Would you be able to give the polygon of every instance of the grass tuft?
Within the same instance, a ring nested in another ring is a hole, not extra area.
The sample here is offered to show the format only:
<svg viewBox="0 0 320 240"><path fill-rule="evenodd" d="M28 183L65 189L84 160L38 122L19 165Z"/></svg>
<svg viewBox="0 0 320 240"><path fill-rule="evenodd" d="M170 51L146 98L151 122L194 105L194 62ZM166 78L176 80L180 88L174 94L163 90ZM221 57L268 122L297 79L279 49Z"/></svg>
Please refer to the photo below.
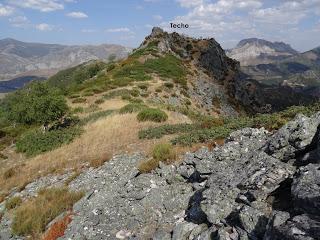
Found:
<svg viewBox="0 0 320 240"><path fill-rule="evenodd" d="M20 204L21 206L22 201L21 197L17 196L15 197L13 197L7 200L5 204L5 208L8 210L14 209L15 208L19 206Z"/></svg>
<svg viewBox="0 0 320 240"><path fill-rule="evenodd" d="M123 107L119 110L119 113L122 114L138 112L146 108L147 108L147 106L143 104L139 103L131 103Z"/></svg>
<svg viewBox="0 0 320 240"><path fill-rule="evenodd" d="M25 236L30 235L35 238L40 236L44 232L47 225L49 223L58 216L62 213L71 209L72 209L74 203L75 203L83 197L83 192L70 192L65 188L51 188L47 189L40 190L37 197L29 200L23 203L16 209L13 220L12 227L13 234L21 236Z"/></svg>
<svg viewBox="0 0 320 240"><path fill-rule="evenodd" d="M137 116L138 121L142 122L147 121L160 122L164 122L168 119L168 115L163 111L159 109L149 108L147 108L143 110L139 112L139 113Z"/></svg>

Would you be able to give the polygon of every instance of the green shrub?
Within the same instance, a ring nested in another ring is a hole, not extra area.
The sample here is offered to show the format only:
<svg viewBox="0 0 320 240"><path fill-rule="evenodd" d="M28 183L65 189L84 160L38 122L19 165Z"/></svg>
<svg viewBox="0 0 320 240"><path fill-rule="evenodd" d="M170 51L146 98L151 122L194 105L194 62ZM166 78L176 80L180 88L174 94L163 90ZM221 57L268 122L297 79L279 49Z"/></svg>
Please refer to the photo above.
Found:
<svg viewBox="0 0 320 240"><path fill-rule="evenodd" d="M65 99L61 92L56 88L49 87L46 83L40 82L35 82L28 85L24 88L20 90L10 94L2 101L2 106L3 112L8 120L14 122L22 124L38 124L50 122L60 118L68 111L68 107Z"/></svg>
<svg viewBox="0 0 320 240"><path fill-rule="evenodd" d="M153 59L148 59L144 64L147 69L151 72L156 73L161 77L166 79L168 78L173 79L175 83L181 84L182 86L186 86L187 84L186 79L187 71L183 64L181 60L171 54L167 54L166 56Z"/></svg>
<svg viewBox="0 0 320 240"><path fill-rule="evenodd" d="M122 114L137 112L141 111L141 110L146 108L147 106L143 104L139 103L131 103L123 107L119 110L119 113Z"/></svg>
<svg viewBox="0 0 320 240"><path fill-rule="evenodd" d="M71 143L73 139L81 134L81 130L76 127L70 127L70 128L54 130L46 132L42 132L42 131L37 129L35 130L31 130L18 139L17 144L16 142L17 151L25 153L28 156L34 156L57 148L65 144Z"/></svg>
<svg viewBox="0 0 320 240"><path fill-rule="evenodd" d="M181 123L183 124L167 125L163 125L158 127L154 127L147 129L139 131L139 138L142 139L149 139L160 138L166 135L182 133L186 133L197 129L200 129L200 125L191 124Z"/></svg>
<svg viewBox="0 0 320 240"><path fill-rule="evenodd" d="M168 119L168 115L163 111L159 109L150 108L146 108L139 112L139 113L137 116L138 121L148 121L159 122L163 122L167 120Z"/></svg>
<svg viewBox="0 0 320 240"><path fill-rule="evenodd" d="M49 85L57 87L64 91L66 93L71 89L78 87L81 84L85 81L95 76L102 70L106 67L106 63L99 61L95 61L97 62L89 63L85 63L75 67L60 71L55 75L49 78L48 81Z"/></svg>
<svg viewBox="0 0 320 240"><path fill-rule="evenodd" d="M126 89L119 89L121 90L116 90L106 93L108 94L103 95L103 98L107 100L110 99L116 98L117 97L127 95L125 96L130 96L130 90Z"/></svg>
<svg viewBox="0 0 320 240"><path fill-rule="evenodd" d="M5 208L8 210L14 209L15 208L19 206L20 204L21 206L22 201L21 197L17 196L13 197L7 200L5 204Z"/></svg>
<svg viewBox="0 0 320 240"><path fill-rule="evenodd" d="M62 213L69 210L72 210L73 205L82 198L84 194L81 192L69 192L67 188L50 188L50 189L39 190L38 196L23 203L16 209L13 220L12 225L12 231L14 235L24 236L31 235L33 239L38 239L45 230L47 225L54 219Z"/></svg>
<svg viewBox="0 0 320 240"><path fill-rule="evenodd" d="M176 159L176 153L173 148L171 144L167 143L160 143L156 145L155 145L152 151L152 155L153 159L157 160L158 162L162 161L163 162L170 162Z"/></svg>

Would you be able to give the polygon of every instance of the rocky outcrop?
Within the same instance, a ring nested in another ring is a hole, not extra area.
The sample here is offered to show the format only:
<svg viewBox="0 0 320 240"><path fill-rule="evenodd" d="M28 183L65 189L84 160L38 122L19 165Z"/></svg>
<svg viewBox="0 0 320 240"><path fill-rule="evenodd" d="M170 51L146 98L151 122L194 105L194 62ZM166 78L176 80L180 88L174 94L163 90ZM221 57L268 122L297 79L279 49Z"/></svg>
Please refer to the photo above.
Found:
<svg viewBox="0 0 320 240"><path fill-rule="evenodd" d="M140 154L115 156L111 161L96 169L91 168L81 174L69 184L69 189L86 191L86 196L75 205L73 219L62 239L143 239L166 240L207 240L214 239L237 240L313 240L320 239L320 136L319 132L320 112L311 117L300 115L273 134L263 129L246 128L232 133L224 145L211 150L203 148L193 153L187 153L181 163L173 165L160 164L152 173L140 174L136 166L145 157ZM19 194L25 197L32 196L39 187L62 185L70 174L57 177L51 176L30 184ZM1 224L0 236L8 236L3 239L18 239L11 236L8 229L10 222L5 214Z"/></svg>
<svg viewBox="0 0 320 240"><path fill-rule="evenodd" d="M156 45L160 54L166 54L170 53L181 59L189 70L189 74L188 79L190 83L188 94L195 98L194 101L205 108L209 113L213 109L218 106L217 112L223 115L235 115L241 112L266 112L270 111L270 107L265 102L264 97L258 84L255 84L251 81L243 80L240 77L240 67L239 62L228 57L218 42L214 38L206 39L196 39L175 33L168 33L159 28L154 28L151 33L140 46L139 49L145 48L151 45Z"/></svg>
<svg viewBox="0 0 320 240"><path fill-rule="evenodd" d="M320 164L304 161L301 167L301 155L307 156L312 150L319 157L319 137L317 130L320 121L319 113L310 118L300 115L277 132L273 134L263 129L245 129L232 133L224 145L211 151L203 148L196 152L187 154L183 162L177 165L162 165L151 174L139 174L135 167L140 158L138 154L132 157L124 156L114 159L99 169L86 172L70 184L72 189L87 189L88 195L75 206L75 216L63 239L173 239L177 240L210 239L255 239L268 240L287 239L308 240L320 238Z"/></svg>

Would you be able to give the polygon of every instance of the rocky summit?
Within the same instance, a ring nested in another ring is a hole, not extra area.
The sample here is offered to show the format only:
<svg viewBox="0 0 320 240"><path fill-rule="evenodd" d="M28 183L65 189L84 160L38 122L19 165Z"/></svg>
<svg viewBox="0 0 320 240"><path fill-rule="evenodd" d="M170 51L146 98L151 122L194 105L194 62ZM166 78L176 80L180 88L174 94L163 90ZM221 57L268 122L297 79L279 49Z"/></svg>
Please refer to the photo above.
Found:
<svg viewBox="0 0 320 240"><path fill-rule="evenodd" d="M89 168L69 183L67 175L43 177L25 187L23 191L15 194L22 196L33 196L40 188L67 184L70 189L85 191L86 195L73 208L72 219L62 239L132 239L177 240L206 240L213 239L236 240L305 240L320 239L320 112L310 117L300 115L273 134L264 129L246 128L232 133L227 139L225 144L213 149L203 148L193 153L187 153L182 162L171 165L160 164L158 168L150 173L140 173L136 166L143 158L143 154L123 155L116 156L99 168ZM12 237L10 233L10 222L5 214L1 222L0 239L22 239Z"/></svg>

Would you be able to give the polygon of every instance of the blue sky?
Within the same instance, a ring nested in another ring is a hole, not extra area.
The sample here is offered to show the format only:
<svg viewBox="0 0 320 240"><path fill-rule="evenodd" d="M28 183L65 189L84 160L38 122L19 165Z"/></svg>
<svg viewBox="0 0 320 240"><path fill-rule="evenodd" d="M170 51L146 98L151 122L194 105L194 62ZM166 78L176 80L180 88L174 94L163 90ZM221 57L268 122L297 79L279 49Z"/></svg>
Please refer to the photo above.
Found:
<svg viewBox="0 0 320 240"><path fill-rule="evenodd" d="M189 24L191 28L177 31L194 37L214 37L225 49L235 46L239 40L251 37L258 37L273 41L283 41L289 43L298 50L303 51L320 46L320 0L265 0L134 0L0 0L0 38L13 38L24 41L69 44L88 44L115 43L136 48L150 32L153 26L160 26L168 31L174 31L169 27L170 22Z"/></svg>

